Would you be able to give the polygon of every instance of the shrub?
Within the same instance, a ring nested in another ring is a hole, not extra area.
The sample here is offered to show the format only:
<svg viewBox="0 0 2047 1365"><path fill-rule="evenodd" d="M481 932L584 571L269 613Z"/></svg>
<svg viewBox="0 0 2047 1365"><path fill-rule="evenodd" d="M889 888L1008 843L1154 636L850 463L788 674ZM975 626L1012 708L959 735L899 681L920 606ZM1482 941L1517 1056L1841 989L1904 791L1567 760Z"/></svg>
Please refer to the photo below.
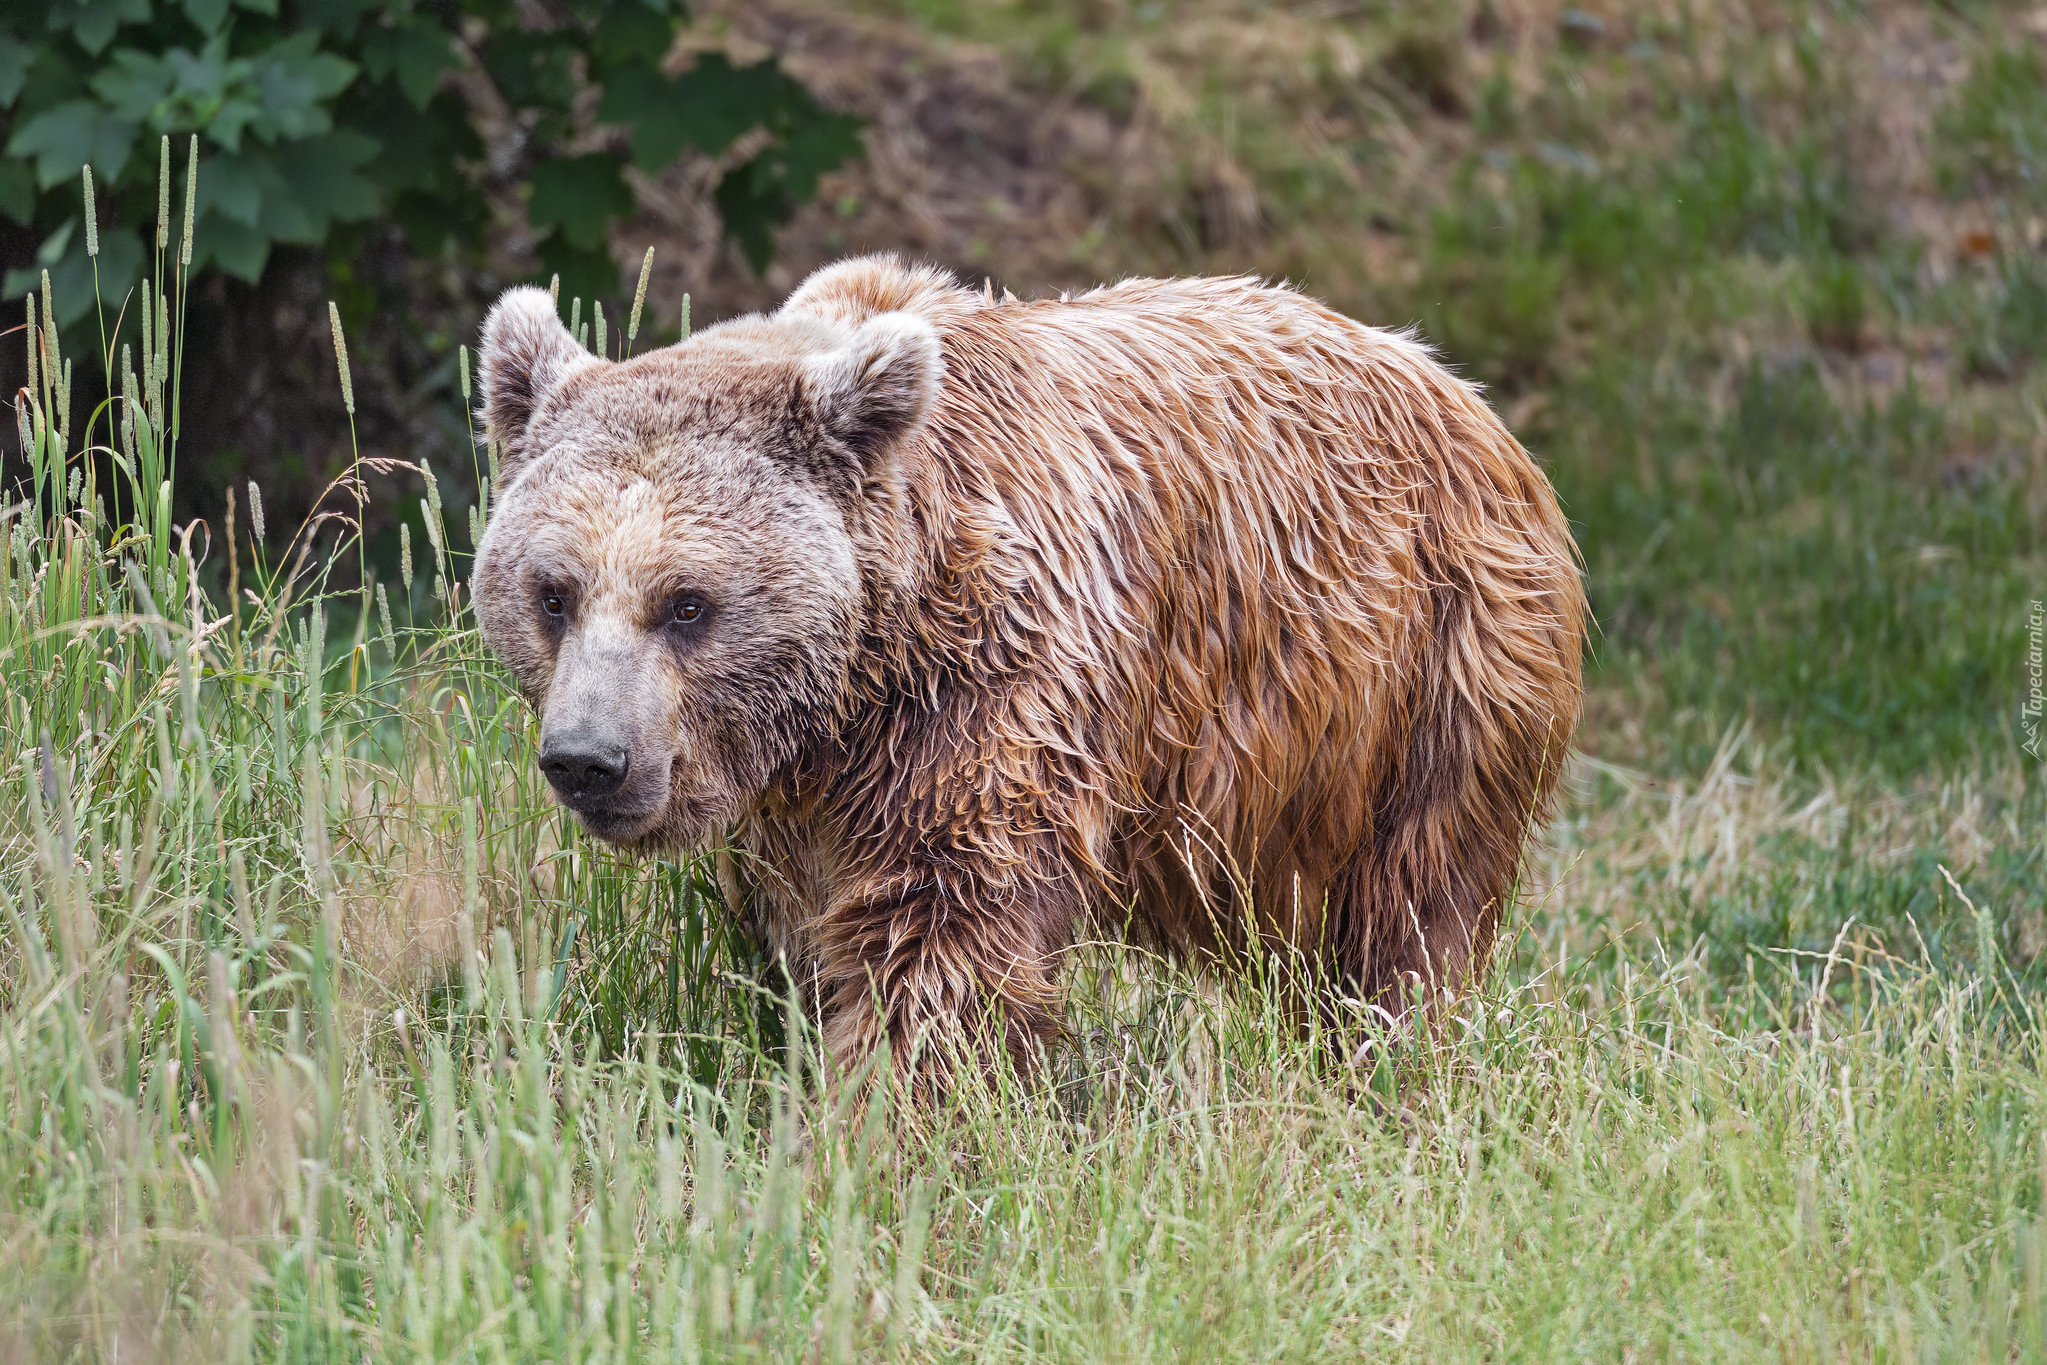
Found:
<svg viewBox="0 0 2047 1365"><path fill-rule="evenodd" d="M367 3L363 0L112 0L16 0L0 19L0 215L31 228L39 241L35 265L7 273L4 294L18 297L49 269L64 323L82 315L94 285L76 193L79 164L91 164L99 184L98 287L117 300L140 278L147 245L133 224L152 222L155 177L168 181L169 147L150 165L156 139L206 144L208 191L201 199L190 266L257 280L276 244L320 244L337 225L389 217L419 250L480 246L490 215L477 126L484 115L515 126L527 220L542 260L572 294L607 295L619 282L606 230L635 205L625 169L657 173L690 147L713 157L751 149L725 170L714 194L727 231L758 270L773 252L772 229L814 193L819 176L859 151L857 119L824 110L771 59L741 67L711 53L677 77L661 70L683 11L673 0L566 0L550 28L527 22L508 0Z"/></svg>

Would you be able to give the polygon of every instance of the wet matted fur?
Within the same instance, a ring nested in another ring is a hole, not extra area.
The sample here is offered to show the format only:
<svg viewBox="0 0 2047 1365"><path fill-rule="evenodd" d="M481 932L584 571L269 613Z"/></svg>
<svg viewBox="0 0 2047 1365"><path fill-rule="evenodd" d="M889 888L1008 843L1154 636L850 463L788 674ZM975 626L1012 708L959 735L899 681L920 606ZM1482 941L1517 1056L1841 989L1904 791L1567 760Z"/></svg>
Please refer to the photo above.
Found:
<svg viewBox="0 0 2047 1365"><path fill-rule="evenodd" d="M742 318L624 363L599 360L574 345L544 291L512 290L490 314L482 354L485 425L501 447L500 487L473 584L485 631L543 716L543 760L593 833L649 850L734 841L753 928L813 994L833 1056L855 1066L886 1036L897 1056L1003 1044L1025 1057L1054 1026L1061 954L1087 918L1194 955L1261 941L1299 949L1333 991L1398 1002L1408 981L1457 988L1484 964L1530 828L1545 817L1579 709L1584 604L1571 537L1546 478L1478 394L1407 336L1360 325L1291 290L1244 279L1137 280L1060 301L1025 302L964 289L940 273L877 256L819 271L772 316Z"/></svg>

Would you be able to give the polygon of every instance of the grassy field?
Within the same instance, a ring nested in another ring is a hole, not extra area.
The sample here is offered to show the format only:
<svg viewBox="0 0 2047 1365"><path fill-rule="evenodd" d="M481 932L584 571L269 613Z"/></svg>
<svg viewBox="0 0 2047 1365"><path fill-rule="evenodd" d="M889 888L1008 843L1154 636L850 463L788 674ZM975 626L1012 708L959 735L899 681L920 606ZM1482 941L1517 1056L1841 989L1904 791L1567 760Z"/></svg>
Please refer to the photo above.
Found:
<svg viewBox="0 0 2047 1365"><path fill-rule="evenodd" d="M1583 544L1595 610L1590 707L1565 809L1538 847L1494 976L1427 1038L1356 1043L1283 1029L1283 972L1220 981L1107 943L1075 950L1070 1035L1042 1092L997 1075L905 1139L882 1104L835 1083L697 864L622 865L551 808L531 759L535 725L477 641L462 582L488 499L462 507L451 465L407 511L402 564L366 557L352 520L399 472L367 456L306 528L266 526L253 489L197 526L174 527L177 288L119 412L67 412L62 366L39 365L0 574L0 917L0 1353L24 1360L1884 1360L2047 1360L2047 785L2021 716L2047 566L2047 13L2027 6L1705 5L1660 18L1502 6L1493 23L1543 22L1540 44L1472 37L1493 6L1319 14L1207 5L897 3L885 18L992 51L1047 89L1154 112L1197 168L1230 147L1271 263L1375 321L1413 319L1492 393L1551 469ZM1214 189L1189 172L1187 214L1114 221L1095 267L1242 268L1247 246L1200 217ZM1231 86L1215 33L1270 33L1288 80ZM1431 177L1392 157L1394 124L1448 147ZM1922 106L1885 62L1900 52L1944 65Z"/></svg>

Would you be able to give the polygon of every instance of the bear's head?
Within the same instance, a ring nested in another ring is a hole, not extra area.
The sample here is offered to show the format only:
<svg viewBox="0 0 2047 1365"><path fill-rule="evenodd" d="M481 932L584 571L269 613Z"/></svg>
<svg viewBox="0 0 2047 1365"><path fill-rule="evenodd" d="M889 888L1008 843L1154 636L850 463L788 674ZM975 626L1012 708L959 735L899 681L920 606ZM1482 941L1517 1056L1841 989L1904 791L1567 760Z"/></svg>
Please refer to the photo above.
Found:
<svg viewBox="0 0 2047 1365"><path fill-rule="evenodd" d="M540 766L561 800L600 838L654 850L701 844L735 819L810 742L827 735L845 709L864 613L869 532L899 501L901 447L923 421L942 377L940 343L928 321L890 312L851 325L808 316L739 319L662 350L614 363L586 352L564 327L546 290L510 290L488 315L479 358L484 423L498 450L497 492L471 586L484 634L541 715Z"/></svg>

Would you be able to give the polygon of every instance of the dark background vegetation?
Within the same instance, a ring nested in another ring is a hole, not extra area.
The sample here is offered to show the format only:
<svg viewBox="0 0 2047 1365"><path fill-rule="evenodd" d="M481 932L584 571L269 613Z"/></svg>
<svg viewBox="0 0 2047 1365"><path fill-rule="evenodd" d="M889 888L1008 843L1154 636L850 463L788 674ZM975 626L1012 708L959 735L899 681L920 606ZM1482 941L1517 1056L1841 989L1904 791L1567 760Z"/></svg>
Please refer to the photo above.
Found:
<svg viewBox="0 0 2047 1365"><path fill-rule="evenodd" d="M217 507L231 478L257 476L294 526L351 448L321 329L332 298L367 351L357 437L371 450L445 451L464 426L450 407L453 349L502 282L536 274L560 281L565 297L611 298L619 285L610 234L636 207L633 178L660 175L687 152L706 163L699 181L734 255L758 271L773 252L773 231L814 194L818 177L859 152L858 119L822 107L768 55L736 66L722 53L674 54L689 16L669 0L581 0L525 6L494 0L363 3L359 0L36 1L12 6L0 24L0 258L10 299L51 278L58 319L81 348L101 342L95 292L117 316L140 283L163 223L179 243L190 151L203 160L191 265L200 284L185 322L189 448L199 457L180 482L186 516ZM98 252L93 260L81 221L79 166L96 171ZM100 365L84 366L77 400L88 407L106 393ZM139 321L129 316L113 343L140 341ZM177 179L166 200L158 197L165 168Z"/></svg>

